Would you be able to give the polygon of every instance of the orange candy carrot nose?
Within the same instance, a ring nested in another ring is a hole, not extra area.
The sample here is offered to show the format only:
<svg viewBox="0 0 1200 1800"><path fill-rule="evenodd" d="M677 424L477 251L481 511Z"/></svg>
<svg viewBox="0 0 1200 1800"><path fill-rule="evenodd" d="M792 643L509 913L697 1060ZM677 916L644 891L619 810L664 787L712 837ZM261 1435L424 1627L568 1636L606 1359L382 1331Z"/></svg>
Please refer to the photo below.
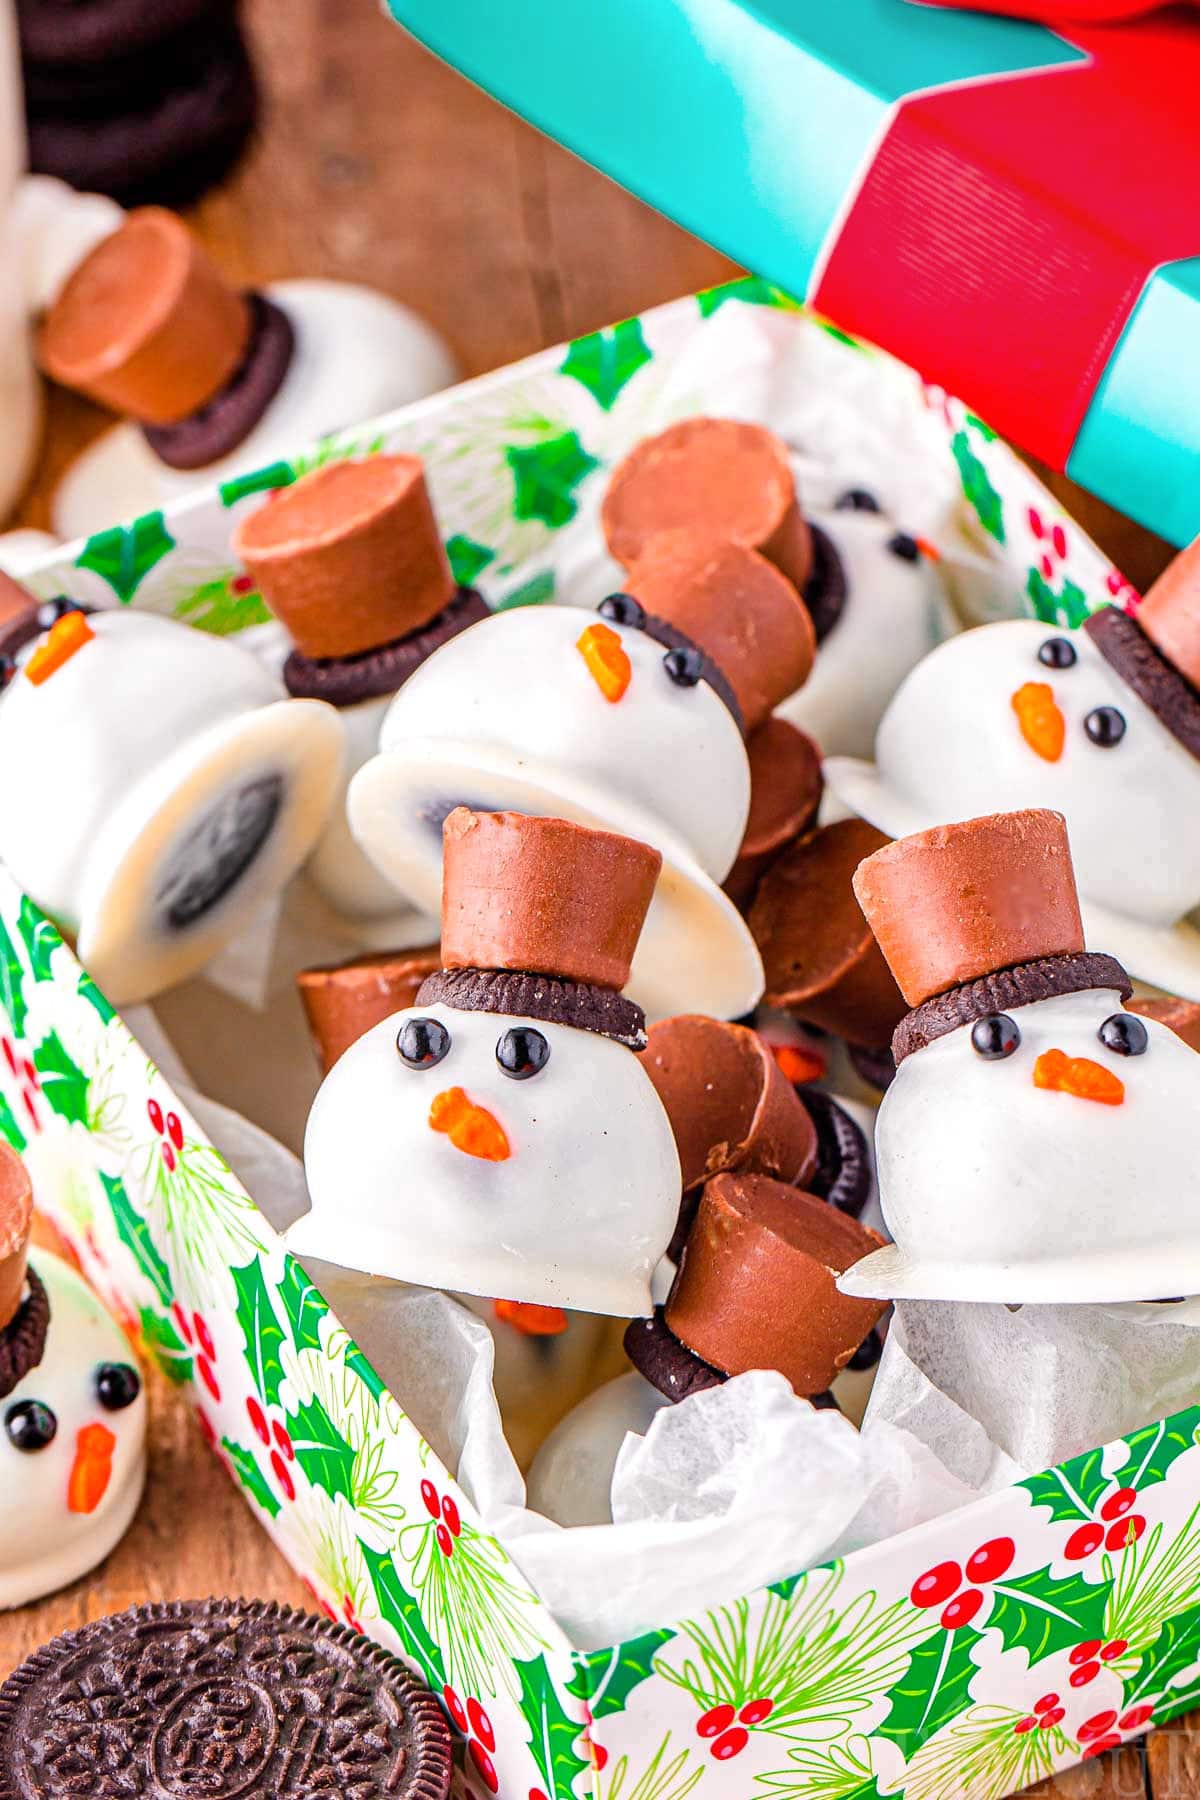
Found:
<svg viewBox="0 0 1200 1800"><path fill-rule="evenodd" d="M35 649L25 666L25 673L31 684L40 685L59 669L80 649L95 636L83 612L67 612L55 622L45 640Z"/></svg>
<svg viewBox="0 0 1200 1800"><path fill-rule="evenodd" d="M607 700L613 704L622 698L629 686L632 672L630 660L617 632L605 624L593 623L586 628L577 641L576 646L596 683Z"/></svg>
<svg viewBox="0 0 1200 1800"><path fill-rule="evenodd" d="M1065 739L1065 719L1055 700L1051 686L1041 682L1026 682L1012 696L1011 703L1024 738L1037 755L1050 762L1056 762L1061 756Z"/></svg>
<svg viewBox="0 0 1200 1800"><path fill-rule="evenodd" d="M113 1454L116 1444L115 1435L101 1423L91 1423L81 1428L76 1438L76 1452L68 1482L67 1505L72 1513L91 1514L101 1502L111 1479Z"/></svg>
<svg viewBox="0 0 1200 1800"><path fill-rule="evenodd" d="M472 1102L461 1087L454 1087L436 1095L430 1108L429 1123L432 1129L446 1134L456 1149L483 1160L502 1162L512 1154L507 1137L498 1120L486 1109Z"/></svg>
<svg viewBox="0 0 1200 1800"><path fill-rule="evenodd" d="M1039 1088L1063 1092L1111 1106L1120 1105L1125 1098L1125 1088L1121 1080L1106 1067L1088 1058L1070 1057L1057 1048L1045 1051L1037 1057L1033 1073L1034 1084Z"/></svg>
<svg viewBox="0 0 1200 1800"><path fill-rule="evenodd" d="M811 1082L823 1078L827 1072L826 1059L816 1049L788 1044L776 1044L771 1047L776 1062L785 1078L795 1085Z"/></svg>
<svg viewBox="0 0 1200 1800"><path fill-rule="evenodd" d="M560 1335L566 1331L568 1321L565 1313L561 1308L533 1303L525 1303L497 1298L493 1304L496 1317L511 1325L525 1336L549 1336Z"/></svg>

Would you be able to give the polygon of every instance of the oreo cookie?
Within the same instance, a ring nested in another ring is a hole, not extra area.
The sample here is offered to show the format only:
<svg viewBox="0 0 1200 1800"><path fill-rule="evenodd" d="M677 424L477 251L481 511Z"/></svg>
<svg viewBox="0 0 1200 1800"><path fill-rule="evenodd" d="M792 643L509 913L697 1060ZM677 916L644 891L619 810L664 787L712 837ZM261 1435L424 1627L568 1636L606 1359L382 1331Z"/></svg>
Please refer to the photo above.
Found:
<svg viewBox="0 0 1200 1800"><path fill-rule="evenodd" d="M214 11L226 10L225 1L214 7L213 0L157 0L150 6L143 0L68 0L17 0L16 10L21 55L27 62L85 68L106 63L158 47L179 33L212 25Z"/></svg>
<svg viewBox="0 0 1200 1800"><path fill-rule="evenodd" d="M225 385L199 410L173 424L142 427L144 438L161 461L171 467L185 471L201 468L236 449L255 427L278 392L291 364L295 348L295 332L288 315L266 296L253 290L246 296L251 314L251 329L243 359Z"/></svg>
<svg viewBox="0 0 1200 1800"><path fill-rule="evenodd" d="M867 1048L848 1043L847 1052L851 1064L862 1080L882 1093L886 1091L895 1077L896 1066L890 1045L877 1048Z"/></svg>
<svg viewBox="0 0 1200 1800"><path fill-rule="evenodd" d="M474 588L459 587L449 604L423 628L383 647L346 658L312 659L293 649L284 664L284 683L292 697L321 699L340 709L397 692L412 674L439 646L490 615L491 608Z"/></svg>
<svg viewBox="0 0 1200 1800"><path fill-rule="evenodd" d="M274 829L284 801L283 777L267 773L223 794L174 849L153 899L164 926L173 931L184 931L215 907L232 889L259 854Z"/></svg>
<svg viewBox="0 0 1200 1800"><path fill-rule="evenodd" d="M872 1179L870 1153L865 1136L855 1121L823 1090L806 1086L796 1089L816 1129L818 1144L818 1165L806 1184L808 1191L856 1219L860 1216L870 1194Z"/></svg>
<svg viewBox="0 0 1200 1800"><path fill-rule="evenodd" d="M34 116L59 112L73 117L136 110L147 91L186 85L191 65L205 53L214 33L237 32L235 0L210 0L204 18L182 25L168 36L146 44L135 33L105 56L90 55L93 41L89 28L92 7L49 3L22 8L22 12L53 15L58 33L46 33L65 54L45 57L26 55L22 63L26 106ZM81 35L78 47L63 24L73 18L81 21ZM148 18L170 9L139 5L139 12Z"/></svg>
<svg viewBox="0 0 1200 1800"><path fill-rule="evenodd" d="M14 1318L0 1334L0 1400L10 1394L32 1369L37 1367L42 1360L50 1317L49 1301L44 1285L30 1264L25 1271L28 1292Z"/></svg>
<svg viewBox="0 0 1200 1800"><path fill-rule="evenodd" d="M815 524L809 521L809 530L812 546L812 570L802 592L802 597L812 619L815 636L818 645L828 636L842 615L847 599L848 585L842 560L830 538Z"/></svg>
<svg viewBox="0 0 1200 1800"><path fill-rule="evenodd" d="M448 1800L452 1768L451 1735L437 1699L397 1659L348 1627L261 1602L212 1600L144 1605L62 1635L30 1657L0 1689L0 1800L67 1800L68 1796L196 1795L196 1800L297 1800L316 1794L351 1796L356 1800Z"/></svg>
<svg viewBox="0 0 1200 1800"><path fill-rule="evenodd" d="M1194 756L1200 758L1200 695L1161 653L1136 621L1115 606L1105 606L1085 620L1082 627L1106 661L1157 717L1169 733Z"/></svg>
<svg viewBox="0 0 1200 1800"><path fill-rule="evenodd" d="M645 1017L641 1008L613 989L558 977L514 971L497 971L460 968L440 971L426 979L417 994L416 1005L425 1006L440 1003L458 1010L531 1018L591 1031L622 1043L635 1051L646 1048Z"/></svg>
<svg viewBox="0 0 1200 1800"><path fill-rule="evenodd" d="M897 1067L909 1055L963 1025L1055 996L1097 989L1115 989L1124 1000L1133 992L1127 973L1117 959L1102 953L1077 952L1043 958L994 973L930 998L908 1013L894 1032L892 1050Z"/></svg>
<svg viewBox="0 0 1200 1800"><path fill-rule="evenodd" d="M647 1382L672 1402L679 1402L698 1392L723 1384L728 1377L698 1357L677 1338L666 1322L663 1309L660 1305L651 1317L633 1319L624 1334L624 1349L630 1361Z"/></svg>

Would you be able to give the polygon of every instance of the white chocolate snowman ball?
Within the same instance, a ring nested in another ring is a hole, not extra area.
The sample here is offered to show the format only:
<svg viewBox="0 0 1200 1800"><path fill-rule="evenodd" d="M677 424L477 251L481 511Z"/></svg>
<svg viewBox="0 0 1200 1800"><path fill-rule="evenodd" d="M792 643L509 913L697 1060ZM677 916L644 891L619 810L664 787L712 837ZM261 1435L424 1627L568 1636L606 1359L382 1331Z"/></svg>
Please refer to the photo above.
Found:
<svg viewBox="0 0 1200 1800"><path fill-rule="evenodd" d="M634 1370L599 1387L568 1414L545 1439L527 1476L527 1506L564 1527L600 1525L612 1523L611 1488L616 1461L628 1433L644 1435L656 1414L671 1402Z"/></svg>
<svg viewBox="0 0 1200 1800"><path fill-rule="evenodd" d="M838 799L892 837L988 813L1044 806L1064 813L1089 942L1118 956L1134 974L1190 998L1200 998L1200 939L1175 923L1200 901L1200 760L1191 755L1106 661L1085 632L1062 632L1037 621L1018 620L978 627L941 645L912 671L888 708L877 735L874 764L834 758L825 761L826 780Z"/></svg>
<svg viewBox="0 0 1200 1800"><path fill-rule="evenodd" d="M635 1056L623 1045L589 1031L544 1021L433 1005L404 1010L369 1031L338 1060L318 1092L305 1133L305 1166L313 1207L286 1234L292 1252L427 1286L623 1317L650 1313L650 1277L670 1241L678 1211L681 1179L672 1131L657 1095Z"/></svg>
<svg viewBox="0 0 1200 1800"><path fill-rule="evenodd" d="M917 539L902 531L863 493L856 496L859 502L829 514L813 514L809 522L829 541L841 563L846 592L840 615L819 644L815 663L805 685L775 710L814 740L826 755L869 757L883 713L906 675L949 633L949 609L933 558Z"/></svg>
<svg viewBox="0 0 1200 1800"><path fill-rule="evenodd" d="M455 805L558 816L637 838L663 852L664 870L634 963L629 992L654 1016L692 1009L727 1018L747 1012L762 994L761 962L745 924L719 888L737 853L749 814L750 776L743 738L728 708L704 679L681 685L666 672L664 645L638 629L605 619L594 622L617 639L629 663L629 681L618 699L608 699L578 645L590 623L576 608L523 608L482 621L444 645L410 677L391 704L380 735L380 753L351 781L348 805L351 830L387 877L421 909L435 911L441 890L441 823Z"/></svg>
<svg viewBox="0 0 1200 1800"><path fill-rule="evenodd" d="M342 755L342 728L334 710L318 702L289 700L249 650L146 612L67 613L22 661L0 699L0 757L8 769L36 769L37 779L11 780L0 818L0 854L27 893L77 940L78 955L116 1006L142 1000L190 975L236 935L297 869L315 840L336 794Z"/></svg>
<svg viewBox="0 0 1200 1800"><path fill-rule="evenodd" d="M1200 1101L1200 1059L1164 1024L1125 1012L1118 991L1094 988L1015 1007L1009 1013L963 1025L904 1057L880 1107L875 1144L883 1216L895 1243L865 1258L838 1280L846 1293L893 1298L1060 1303L1157 1299L1200 1292L1200 1202L1191 1129Z"/></svg>
<svg viewBox="0 0 1200 1800"><path fill-rule="evenodd" d="M42 1358L0 1402L0 1607L20 1606L58 1589L94 1568L120 1541L137 1510L145 1480L146 1403L140 1376L124 1335L82 1280L58 1257L36 1250L29 1260L49 1295L50 1319Z"/></svg>

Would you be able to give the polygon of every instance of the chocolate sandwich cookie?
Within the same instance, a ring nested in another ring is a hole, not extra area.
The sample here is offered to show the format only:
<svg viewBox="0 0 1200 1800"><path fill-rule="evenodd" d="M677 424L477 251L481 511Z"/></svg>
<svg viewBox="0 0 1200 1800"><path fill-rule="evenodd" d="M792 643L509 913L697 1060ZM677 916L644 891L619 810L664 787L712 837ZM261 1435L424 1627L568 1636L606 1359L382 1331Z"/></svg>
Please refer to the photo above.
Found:
<svg viewBox="0 0 1200 1800"><path fill-rule="evenodd" d="M214 34L236 30L236 0L214 0L203 19L190 21L168 35L147 43L133 36L129 43L100 58L87 53L92 46L85 28L80 55L67 32L57 33L63 55L43 58L24 55L22 66L26 106L35 116L50 113L84 116L88 113L136 112L150 88L179 86ZM21 10L54 15L59 26L66 17L88 13L89 7L64 7L53 0L44 0ZM139 12L157 16L159 8L142 7Z"/></svg>
<svg viewBox="0 0 1200 1800"><path fill-rule="evenodd" d="M250 292L246 296L251 318L250 332L241 361L223 386L206 403L176 423L142 426L148 445L166 465L181 470L199 469L236 449L258 423L280 389L291 364L295 347L295 332L287 315L264 294Z"/></svg>
<svg viewBox="0 0 1200 1800"><path fill-rule="evenodd" d="M441 968L441 955L437 945L416 949L367 955L298 972L296 983L322 1073L327 1074L341 1055L367 1031L396 1013L413 1005L425 980Z"/></svg>
<svg viewBox="0 0 1200 1800"><path fill-rule="evenodd" d="M457 587L448 605L425 626L390 644L344 658L312 659L293 649L285 662L282 677L292 697L320 699L340 708L397 692L414 672L434 651L460 632L490 616L491 609L475 588Z"/></svg>
<svg viewBox="0 0 1200 1800"><path fill-rule="evenodd" d="M513 1017L533 1018L587 1030L612 1039L640 1052L647 1043L643 1009L610 987L571 979L512 971L460 968L440 970L423 980L414 1003L423 1006L440 1003L460 1011L477 1011Z"/></svg>
<svg viewBox="0 0 1200 1800"><path fill-rule="evenodd" d="M30 1656L0 1689L0 1800L64 1800L81 1795L205 1796L205 1800L274 1800L329 1793L365 1800L448 1800L452 1770L451 1734L437 1699L401 1662L354 1630L271 1603L215 1600L146 1604L64 1634Z"/></svg>
<svg viewBox="0 0 1200 1800"><path fill-rule="evenodd" d="M893 1036L893 1057L898 1068L906 1057L959 1027L1009 1012L1015 1008L1057 996L1101 988L1114 989L1126 999L1133 990L1125 969L1114 957L1100 953L1077 952L1042 958L969 981L919 1004L905 1016Z"/></svg>
<svg viewBox="0 0 1200 1800"><path fill-rule="evenodd" d="M1200 693L1175 663L1175 655L1200 655L1200 623L1193 621L1186 632L1178 625L1179 605L1174 603L1169 610L1155 602L1156 593L1177 603L1184 589L1158 589L1158 583L1145 600L1136 620L1114 606L1106 606L1085 620L1083 628L1101 654L1123 680L1154 713L1168 732L1194 756L1200 757ZM1157 627L1163 639L1160 645L1151 634ZM1174 563L1161 580L1165 583L1175 567Z"/></svg>
<svg viewBox="0 0 1200 1800"><path fill-rule="evenodd" d="M889 841L866 822L851 818L820 829L796 842L771 865L761 882L747 921L764 960L766 1004L791 1012L798 1018L870 1049L887 1041L907 1009L851 886L855 870L863 859Z"/></svg>
<svg viewBox="0 0 1200 1800"><path fill-rule="evenodd" d="M810 521L809 530L812 547L812 570L802 590L802 597L811 617L818 646L822 643L840 619L847 600L848 585L842 560L829 536Z"/></svg>
<svg viewBox="0 0 1200 1800"><path fill-rule="evenodd" d="M859 1217L870 1194L872 1182L870 1151L865 1136L854 1119L824 1090L806 1086L796 1090L814 1126L817 1140L816 1166L802 1185L829 1204L855 1218Z"/></svg>
<svg viewBox="0 0 1200 1800"><path fill-rule="evenodd" d="M213 15L235 10L223 0L214 5L213 0L156 0L152 7L141 0L32 0L17 0L16 11L21 54L26 63L83 66L115 62L124 57L156 48L180 34L214 22Z"/></svg>
<svg viewBox="0 0 1200 1800"><path fill-rule="evenodd" d="M1193 1049L1200 1051L1200 1004L1172 997L1165 996L1156 998L1132 998L1125 1002L1128 1011L1159 1021L1170 1029Z"/></svg>
<svg viewBox="0 0 1200 1800"><path fill-rule="evenodd" d="M681 1342L666 1323L663 1309L660 1305L651 1317L632 1320L626 1330L623 1341L625 1352L634 1367L652 1387L673 1402L680 1402L694 1394L723 1384L728 1378L726 1374L703 1361Z"/></svg>
<svg viewBox="0 0 1200 1800"><path fill-rule="evenodd" d="M738 856L723 885L730 898L743 912L749 908L762 875L783 849L814 826L823 790L820 752L812 740L784 719L772 715L758 728L746 743L752 785L749 814Z"/></svg>
<svg viewBox="0 0 1200 1800"><path fill-rule="evenodd" d="M848 1045L848 1054L851 1064L862 1080L882 1093L887 1091L895 1077L896 1065L890 1044L873 1048L855 1045Z"/></svg>

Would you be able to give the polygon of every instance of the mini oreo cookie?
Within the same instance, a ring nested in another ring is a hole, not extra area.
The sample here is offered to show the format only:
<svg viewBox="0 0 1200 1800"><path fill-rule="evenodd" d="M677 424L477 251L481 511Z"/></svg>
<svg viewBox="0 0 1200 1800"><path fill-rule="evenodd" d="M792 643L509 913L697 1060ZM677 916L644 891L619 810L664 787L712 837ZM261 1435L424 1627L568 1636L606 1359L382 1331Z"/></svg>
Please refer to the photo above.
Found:
<svg viewBox="0 0 1200 1800"><path fill-rule="evenodd" d="M862 1080L882 1093L887 1091L896 1074L896 1065L890 1045L870 1049L848 1043L847 1051L850 1062Z"/></svg>
<svg viewBox="0 0 1200 1800"><path fill-rule="evenodd" d="M1106 661L1157 717L1169 733L1194 756L1200 758L1200 695L1161 653L1135 620L1113 605L1104 607L1086 619L1082 627Z"/></svg>
<svg viewBox="0 0 1200 1800"><path fill-rule="evenodd" d="M41 1279L31 1265L26 1268L27 1294L14 1318L0 1334L0 1400L9 1395L31 1370L37 1367L42 1360L50 1317L49 1299Z"/></svg>
<svg viewBox="0 0 1200 1800"><path fill-rule="evenodd" d="M812 571L802 591L802 597L812 619L815 636L818 645L827 637L839 620L846 604L848 588L842 560L830 538L816 525L809 520L809 532L812 544L813 562Z"/></svg>
<svg viewBox="0 0 1200 1800"><path fill-rule="evenodd" d="M672 1402L680 1402L694 1394L725 1383L728 1377L691 1352L674 1334L666 1322L663 1308L659 1305L651 1317L632 1319L625 1333L623 1342L626 1356L647 1382Z"/></svg>
<svg viewBox="0 0 1200 1800"><path fill-rule="evenodd" d="M594 1032L639 1051L646 1047L645 1017L641 1008L615 990L563 978L531 973L460 968L441 971L427 978L418 992L416 1003L422 1006L440 1003L458 1010L490 1012L500 1015L532 1018Z"/></svg>
<svg viewBox="0 0 1200 1800"><path fill-rule="evenodd" d="M870 1194L872 1179L869 1149L865 1136L855 1121L823 1090L803 1085L796 1090L816 1129L818 1144L817 1168L805 1185L810 1192L853 1217L859 1218Z"/></svg>
<svg viewBox="0 0 1200 1800"><path fill-rule="evenodd" d="M937 995L910 1011L897 1027L893 1039L893 1053L897 1067L909 1055L959 1027L1011 1009L1061 995L1096 989L1114 989L1125 999L1133 993L1130 980L1122 965L1114 958L1103 953L1079 952L1040 959L996 972Z"/></svg>
<svg viewBox="0 0 1200 1800"><path fill-rule="evenodd" d="M288 372L295 351L295 332L288 315L266 296L253 290L246 295L252 318L250 335L243 358L228 381L204 407L173 424L142 427L144 437L155 454L168 466L185 471L200 468L231 452L245 440L277 394Z"/></svg>
<svg viewBox="0 0 1200 1800"><path fill-rule="evenodd" d="M285 684L292 697L321 699L340 709L397 692L414 672L440 646L469 627L490 616L491 609L475 589L462 585L442 612L421 629L383 647L346 658L311 659L294 649L285 662L283 674Z"/></svg>
<svg viewBox="0 0 1200 1800"><path fill-rule="evenodd" d="M32 1655L0 1689L0 1800L66 1800L71 1795L191 1795L209 1800L285 1800L325 1793L363 1800L448 1800L452 1770L451 1734L437 1699L399 1660L349 1627L264 1602L209 1600L147 1604L65 1633Z"/></svg>

